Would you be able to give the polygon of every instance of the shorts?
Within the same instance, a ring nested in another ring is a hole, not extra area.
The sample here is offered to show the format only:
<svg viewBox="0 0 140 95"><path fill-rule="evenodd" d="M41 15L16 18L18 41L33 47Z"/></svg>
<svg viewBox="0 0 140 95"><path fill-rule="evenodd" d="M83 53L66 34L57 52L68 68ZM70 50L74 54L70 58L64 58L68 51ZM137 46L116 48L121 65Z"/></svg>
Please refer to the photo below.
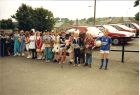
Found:
<svg viewBox="0 0 140 95"><path fill-rule="evenodd" d="M100 53L109 53L109 50L100 50Z"/></svg>

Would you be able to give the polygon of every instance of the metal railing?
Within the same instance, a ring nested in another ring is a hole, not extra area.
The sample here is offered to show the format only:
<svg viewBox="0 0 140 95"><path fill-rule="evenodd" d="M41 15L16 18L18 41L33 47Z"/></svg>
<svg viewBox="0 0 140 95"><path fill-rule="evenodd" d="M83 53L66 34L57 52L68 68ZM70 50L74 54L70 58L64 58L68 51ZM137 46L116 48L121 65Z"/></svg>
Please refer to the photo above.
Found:
<svg viewBox="0 0 140 95"><path fill-rule="evenodd" d="M121 62L124 63L124 56L125 52L138 52L139 54L139 50L130 50L132 51L128 50L125 50L125 39L128 38L140 38L138 37L115 37L117 38L121 38L122 40L122 49L120 50L114 49L112 50L111 48L111 52L112 51L122 52L121 57L122 55Z"/></svg>

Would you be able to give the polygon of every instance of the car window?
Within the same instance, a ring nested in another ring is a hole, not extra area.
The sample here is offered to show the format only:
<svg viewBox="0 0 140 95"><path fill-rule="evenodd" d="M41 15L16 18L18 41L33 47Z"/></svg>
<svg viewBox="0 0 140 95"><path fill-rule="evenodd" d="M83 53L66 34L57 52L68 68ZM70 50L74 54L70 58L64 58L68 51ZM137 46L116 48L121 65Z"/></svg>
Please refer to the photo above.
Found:
<svg viewBox="0 0 140 95"><path fill-rule="evenodd" d="M108 25L104 25L104 29L105 28L112 32L117 32L118 30L112 26Z"/></svg>
<svg viewBox="0 0 140 95"><path fill-rule="evenodd" d="M103 32L104 31L104 27L100 26L96 27L101 31Z"/></svg>
<svg viewBox="0 0 140 95"><path fill-rule="evenodd" d="M93 27L89 27L87 28L89 31L93 31L95 35L96 33L97 35L103 32L98 29L99 28Z"/></svg>
<svg viewBox="0 0 140 95"><path fill-rule="evenodd" d="M120 27L115 25L110 25L112 26L118 30L122 30L121 29Z"/></svg>

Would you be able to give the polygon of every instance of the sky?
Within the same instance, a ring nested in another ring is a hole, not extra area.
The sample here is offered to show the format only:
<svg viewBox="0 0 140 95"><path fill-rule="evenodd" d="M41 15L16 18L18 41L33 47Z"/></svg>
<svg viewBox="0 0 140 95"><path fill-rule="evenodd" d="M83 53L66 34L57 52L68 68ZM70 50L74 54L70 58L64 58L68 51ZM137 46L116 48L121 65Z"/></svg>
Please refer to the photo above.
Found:
<svg viewBox="0 0 140 95"><path fill-rule="evenodd" d="M66 0L68 1L62 0L0 0L0 20L2 19L6 19L11 18L11 15L15 14L17 10L22 3L26 3L25 4L30 6L33 8L43 7L43 8L47 9L53 13L54 15L54 17L67 18L71 19L72 20L86 18L93 17L94 15L94 0ZM96 3L96 18L105 17L134 17L135 14L139 11L139 7L133 7L134 5L134 1L136 0L97 0Z"/></svg>

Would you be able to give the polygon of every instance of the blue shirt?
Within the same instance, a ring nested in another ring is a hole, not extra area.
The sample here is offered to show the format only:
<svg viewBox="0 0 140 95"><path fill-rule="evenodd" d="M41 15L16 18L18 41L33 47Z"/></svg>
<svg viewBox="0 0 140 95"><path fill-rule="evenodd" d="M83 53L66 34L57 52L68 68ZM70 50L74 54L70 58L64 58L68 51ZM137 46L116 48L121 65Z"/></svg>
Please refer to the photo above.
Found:
<svg viewBox="0 0 140 95"><path fill-rule="evenodd" d="M106 51L110 50L110 44L112 43L112 39L111 38L106 36L101 36L103 37L99 37L98 40L100 40L102 44L100 48L100 50L102 50Z"/></svg>

